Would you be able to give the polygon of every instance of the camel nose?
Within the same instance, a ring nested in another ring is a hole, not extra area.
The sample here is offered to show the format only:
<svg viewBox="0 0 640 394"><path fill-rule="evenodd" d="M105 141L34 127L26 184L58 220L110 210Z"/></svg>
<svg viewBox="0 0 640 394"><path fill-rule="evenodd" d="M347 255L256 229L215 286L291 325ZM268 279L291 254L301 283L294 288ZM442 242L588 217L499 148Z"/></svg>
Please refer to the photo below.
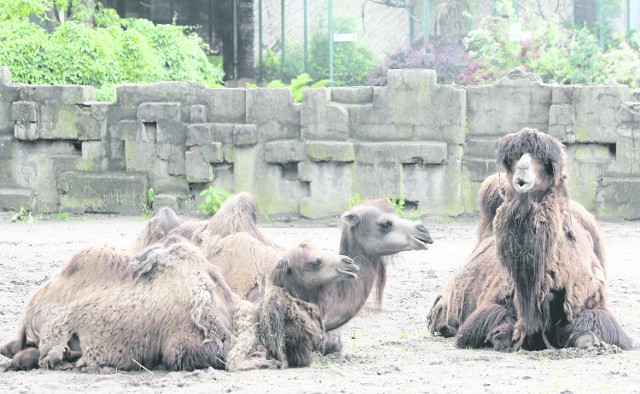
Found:
<svg viewBox="0 0 640 394"><path fill-rule="evenodd" d="M427 229L424 225L420 224L419 223L416 227L418 231L420 231L422 234L420 239L424 242L430 244L434 243Z"/></svg>
<svg viewBox="0 0 640 394"><path fill-rule="evenodd" d="M359 268L354 262L352 259L346 256L342 256L341 261L342 263L346 265L353 266L354 271L355 270L359 270Z"/></svg>
<svg viewBox="0 0 640 394"><path fill-rule="evenodd" d="M521 187L527 183L525 180L520 177L519 177L517 178L516 179L516 183Z"/></svg>

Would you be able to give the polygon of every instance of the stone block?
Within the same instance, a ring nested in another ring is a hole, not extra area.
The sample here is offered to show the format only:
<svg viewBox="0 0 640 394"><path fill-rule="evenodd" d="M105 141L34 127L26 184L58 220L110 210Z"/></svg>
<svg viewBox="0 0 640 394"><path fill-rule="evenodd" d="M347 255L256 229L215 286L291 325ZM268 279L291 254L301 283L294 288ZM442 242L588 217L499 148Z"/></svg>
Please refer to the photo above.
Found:
<svg viewBox="0 0 640 394"><path fill-rule="evenodd" d="M440 142L389 142L385 143L357 143L357 162L373 164L385 162L413 163L430 164L439 164L446 163L447 157L447 144Z"/></svg>
<svg viewBox="0 0 640 394"><path fill-rule="evenodd" d="M596 208L595 203L598 184L607 167L615 158L608 145L592 144L571 144L566 146L567 164L567 169L569 176L567 182L572 199L580 203L586 208L591 211L595 211Z"/></svg>
<svg viewBox="0 0 640 394"><path fill-rule="evenodd" d="M82 103L97 100L94 86L72 85L30 85L20 91L20 101L31 101L39 103L43 105L52 106L70 105L71 106Z"/></svg>
<svg viewBox="0 0 640 394"><path fill-rule="evenodd" d="M336 103L329 102L330 96L330 90L325 88L312 88L306 89L303 93L303 99L300 109L300 115L301 135L303 140L346 140L348 137L349 125L349 114L344 105Z"/></svg>
<svg viewBox="0 0 640 394"><path fill-rule="evenodd" d="M4 82L0 80L0 135L12 135L14 132L14 126L15 122L12 118L11 113L12 106L14 102L19 101L20 97L19 90L19 86L11 83L10 84L10 78ZM8 69L0 66L0 74L4 69L9 75Z"/></svg>
<svg viewBox="0 0 640 394"><path fill-rule="evenodd" d="M233 144L233 130L236 125L228 123L204 123L202 124L191 124L187 126L187 135L186 144L187 146L196 145L203 145L215 142L219 142L225 144Z"/></svg>
<svg viewBox="0 0 640 394"><path fill-rule="evenodd" d="M184 145L171 145L167 171L169 175L180 176L184 176L186 173L186 165L185 152Z"/></svg>
<svg viewBox="0 0 640 394"><path fill-rule="evenodd" d="M186 180L191 183L202 183L211 182L213 179L213 171L212 167L202 156L199 151L187 151L185 154Z"/></svg>
<svg viewBox="0 0 640 394"><path fill-rule="evenodd" d="M209 122L222 123L247 123L247 104L246 89L210 89L207 99L209 103L209 114L210 112Z"/></svg>
<svg viewBox="0 0 640 394"><path fill-rule="evenodd" d="M55 102L50 102L40 103L40 119L38 125L41 140L44 139L54 140L58 139L63 140L77 140L79 135L79 129L78 124L80 120L79 115L82 110L80 104L61 104Z"/></svg>
<svg viewBox="0 0 640 394"><path fill-rule="evenodd" d="M91 173L70 171L62 174L57 178L57 187L60 198L60 210L75 213L93 212L98 213L113 213L127 215L136 215L140 213L141 207L147 203L148 182L146 176L135 174L126 174L110 172Z"/></svg>
<svg viewBox="0 0 640 394"><path fill-rule="evenodd" d="M302 197L300 201L300 215L310 219L318 219L338 216L348 208L348 201L352 196L353 174L354 163L330 162L321 162L317 163L306 163L304 170L307 174L301 174L300 164L298 168L299 179L308 178L310 191L309 196Z"/></svg>
<svg viewBox="0 0 640 394"><path fill-rule="evenodd" d="M355 161L355 170L353 186L353 192L359 194L363 198L375 198L390 197L398 198L403 197L403 178L402 163L387 161L376 163L366 163Z"/></svg>
<svg viewBox="0 0 640 394"><path fill-rule="evenodd" d="M635 220L640 219L640 177L624 177L618 178L608 177L604 177L597 192L596 203L596 218L606 220L618 219Z"/></svg>
<svg viewBox="0 0 640 394"><path fill-rule="evenodd" d="M111 139L135 139L135 137L143 132L144 126L142 122L138 120L120 120L115 126L109 128L111 135Z"/></svg>
<svg viewBox="0 0 640 394"><path fill-rule="evenodd" d="M255 145L258 141L257 137L257 133L256 126L251 124L244 124L240 125L235 125L233 131L233 144L237 146L250 145Z"/></svg>
<svg viewBox="0 0 640 394"><path fill-rule="evenodd" d="M26 209L31 209L35 208L35 198L34 194L31 190L23 189L0 189L0 210L9 211L19 211L23 207Z"/></svg>
<svg viewBox="0 0 640 394"><path fill-rule="evenodd" d="M575 99L573 103L575 110L575 128L576 142L581 142L590 143L594 142L605 143L611 143L615 142L615 134L609 131L617 128L619 122L618 115L618 110L623 102L628 100L629 96L629 92L628 87L621 85L598 85L596 86L576 86L575 95Z"/></svg>
<svg viewBox="0 0 640 394"><path fill-rule="evenodd" d="M335 141L316 141L312 142L306 142L306 153L309 159L313 162L333 161L338 162L353 162L355 159L353 144L349 142Z"/></svg>
<svg viewBox="0 0 640 394"><path fill-rule="evenodd" d="M106 150L103 141L84 141L81 146L82 154L81 158L77 164L79 170L88 171L98 171L107 170L108 166L108 160L106 156Z"/></svg>
<svg viewBox="0 0 640 394"><path fill-rule="evenodd" d="M223 151L222 144L218 142L214 142L206 145L201 145L197 146L196 150L200 152L204 160L210 163L220 163L224 162L224 156Z"/></svg>
<svg viewBox="0 0 640 394"><path fill-rule="evenodd" d="M174 145L185 146L187 135L187 131L186 124L178 121L169 120L156 123L145 123L145 125L155 125L153 127L156 131L155 136L155 140L159 142L165 142Z"/></svg>
<svg viewBox="0 0 640 394"><path fill-rule="evenodd" d="M100 111L94 111L91 105L86 105L79 105L79 109L77 113L77 118L76 123L78 130L78 140L87 141L91 140L96 141L101 139L101 121L95 117L96 115L100 116L105 115L100 113Z"/></svg>
<svg viewBox="0 0 640 394"><path fill-rule="evenodd" d="M11 109L11 117L14 121L19 122L25 123L32 122L34 123L38 121L38 107L37 103L29 101L17 101L12 104Z"/></svg>
<svg viewBox="0 0 640 394"><path fill-rule="evenodd" d="M489 159L495 160L496 155L497 143L501 136L469 136L466 143L465 150L465 157Z"/></svg>
<svg viewBox="0 0 640 394"><path fill-rule="evenodd" d="M364 104L371 103L373 99L373 87L334 87L330 89L331 95L331 101L344 104Z"/></svg>
<svg viewBox="0 0 640 394"><path fill-rule="evenodd" d="M490 175L498 172L498 167L495 159L491 159L475 158L465 156L464 166L468 174L468 180L473 181L480 182Z"/></svg>
<svg viewBox="0 0 640 394"><path fill-rule="evenodd" d="M302 161L297 164L298 166L298 179L303 182L311 182L312 178L312 173L311 171L312 167L312 163L303 161Z"/></svg>
<svg viewBox="0 0 640 394"><path fill-rule="evenodd" d="M302 142L298 140L284 140L280 141L267 142L264 147L265 155L265 161L269 163L281 163L300 162L304 160L305 158L304 146Z"/></svg>
<svg viewBox="0 0 640 394"><path fill-rule="evenodd" d="M40 135L37 123L32 123L16 123L14 126L14 134L16 139L21 140L37 140L40 136Z"/></svg>
<svg viewBox="0 0 640 394"><path fill-rule="evenodd" d="M147 102L139 104L137 112L137 118L143 122L148 122L173 121L179 122L181 119L181 103L177 102Z"/></svg>
<svg viewBox="0 0 640 394"><path fill-rule="evenodd" d="M268 141L284 139L292 139L299 138L300 126L300 116L298 106L294 105L292 93L289 88L284 88L280 89L250 89L246 91L247 103L247 118L245 122L256 125L257 137L259 141Z"/></svg>
<svg viewBox="0 0 640 394"><path fill-rule="evenodd" d="M192 105L190 108L190 122L193 123L206 123L207 121L207 110L205 105Z"/></svg>
<svg viewBox="0 0 640 394"><path fill-rule="evenodd" d="M521 85L499 84L467 88L467 122L469 135L486 136L502 135L518 131L525 127L531 127L546 132L550 124L549 115L549 108L552 103L552 87L548 85L541 85L537 82L526 80L518 80Z"/></svg>

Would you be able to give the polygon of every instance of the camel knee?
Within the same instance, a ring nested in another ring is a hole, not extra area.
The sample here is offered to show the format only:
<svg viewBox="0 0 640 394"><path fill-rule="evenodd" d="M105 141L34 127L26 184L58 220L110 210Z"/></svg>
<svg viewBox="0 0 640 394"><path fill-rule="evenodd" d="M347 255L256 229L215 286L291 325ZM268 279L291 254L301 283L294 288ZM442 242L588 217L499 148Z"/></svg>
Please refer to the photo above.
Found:
<svg viewBox="0 0 640 394"><path fill-rule="evenodd" d="M15 371L28 370L35 369L39 367L40 352L38 348L31 347L21 350L14 354L13 359L11 363L6 370L11 370Z"/></svg>
<svg viewBox="0 0 640 394"><path fill-rule="evenodd" d="M341 335L339 331L335 330L326 333L322 355L326 355L334 353L342 353L343 345L341 339Z"/></svg>

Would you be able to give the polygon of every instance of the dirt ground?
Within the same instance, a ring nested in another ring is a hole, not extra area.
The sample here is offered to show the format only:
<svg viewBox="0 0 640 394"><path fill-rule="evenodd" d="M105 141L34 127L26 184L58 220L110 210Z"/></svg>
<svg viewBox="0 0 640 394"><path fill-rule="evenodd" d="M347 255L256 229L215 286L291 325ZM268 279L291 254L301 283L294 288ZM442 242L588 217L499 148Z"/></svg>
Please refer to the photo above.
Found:
<svg viewBox="0 0 640 394"><path fill-rule="evenodd" d="M311 393L474 392L640 392L640 351L621 352L615 347L603 347L584 350L571 349L534 352L501 353L490 350L468 350L455 348L452 340L431 336L426 329L426 314L433 300L456 267L462 264L474 246L476 225L472 222L432 223L426 223L435 242L428 251L406 252L388 269L389 275L383 310L379 312L368 307L341 329L344 347L342 355L318 356L309 368L231 373L211 369L192 372L143 371L118 373L110 375L94 375L70 371L40 371L0 373L0 392L8 393L86 391L97 392L225 392L258 393L305 392ZM39 220L34 223L10 223L7 216L0 215L0 342L13 337L24 305L32 293L63 264L73 251L90 244L106 243L125 249L145 224L140 218L85 216L64 221ZM609 306L629 333L640 338L640 264L640 222L627 223L600 223L607 250L609 275ZM266 228L271 236L291 244L308 238L322 248L336 252L340 233L337 227L313 228L281 227ZM8 360L0 355L0 369L7 365Z"/></svg>

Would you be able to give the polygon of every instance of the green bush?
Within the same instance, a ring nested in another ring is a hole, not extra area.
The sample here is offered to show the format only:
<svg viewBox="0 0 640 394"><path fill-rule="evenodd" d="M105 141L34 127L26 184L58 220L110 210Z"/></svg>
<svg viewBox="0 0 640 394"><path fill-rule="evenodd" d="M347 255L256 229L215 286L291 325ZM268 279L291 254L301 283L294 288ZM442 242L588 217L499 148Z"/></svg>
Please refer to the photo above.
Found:
<svg viewBox="0 0 640 394"><path fill-rule="evenodd" d="M370 71L378 60L370 46L359 41L334 43L334 86L348 86L367 85ZM263 72L260 79L267 81L278 80L288 83L304 73L304 49L301 43L287 41L284 68L281 63L281 56L279 52L268 48L263 63ZM308 73L314 81L329 79L329 52L328 29L326 21L321 21L310 39L308 54ZM357 20L349 17L338 16L335 20L335 31L342 33L355 33Z"/></svg>
<svg viewBox="0 0 640 394"><path fill-rule="evenodd" d="M187 28L173 25L156 25L145 19L120 19L113 9L99 9L95 14L96 27L89 27L81 22L71 19L61 24L51 33L21 16L22 10L13 18L0 11L0 64L9 67L14 81L32 84L84 84L96 87L98 100L111 100L115 99L115 84L126 82L141 83L166 80L187 81L199 81L213 87L222 85L222 71L209 62L205 53L206 46L196 34L189 33ZM0 5L8 2L0 0Z"/></svg>

